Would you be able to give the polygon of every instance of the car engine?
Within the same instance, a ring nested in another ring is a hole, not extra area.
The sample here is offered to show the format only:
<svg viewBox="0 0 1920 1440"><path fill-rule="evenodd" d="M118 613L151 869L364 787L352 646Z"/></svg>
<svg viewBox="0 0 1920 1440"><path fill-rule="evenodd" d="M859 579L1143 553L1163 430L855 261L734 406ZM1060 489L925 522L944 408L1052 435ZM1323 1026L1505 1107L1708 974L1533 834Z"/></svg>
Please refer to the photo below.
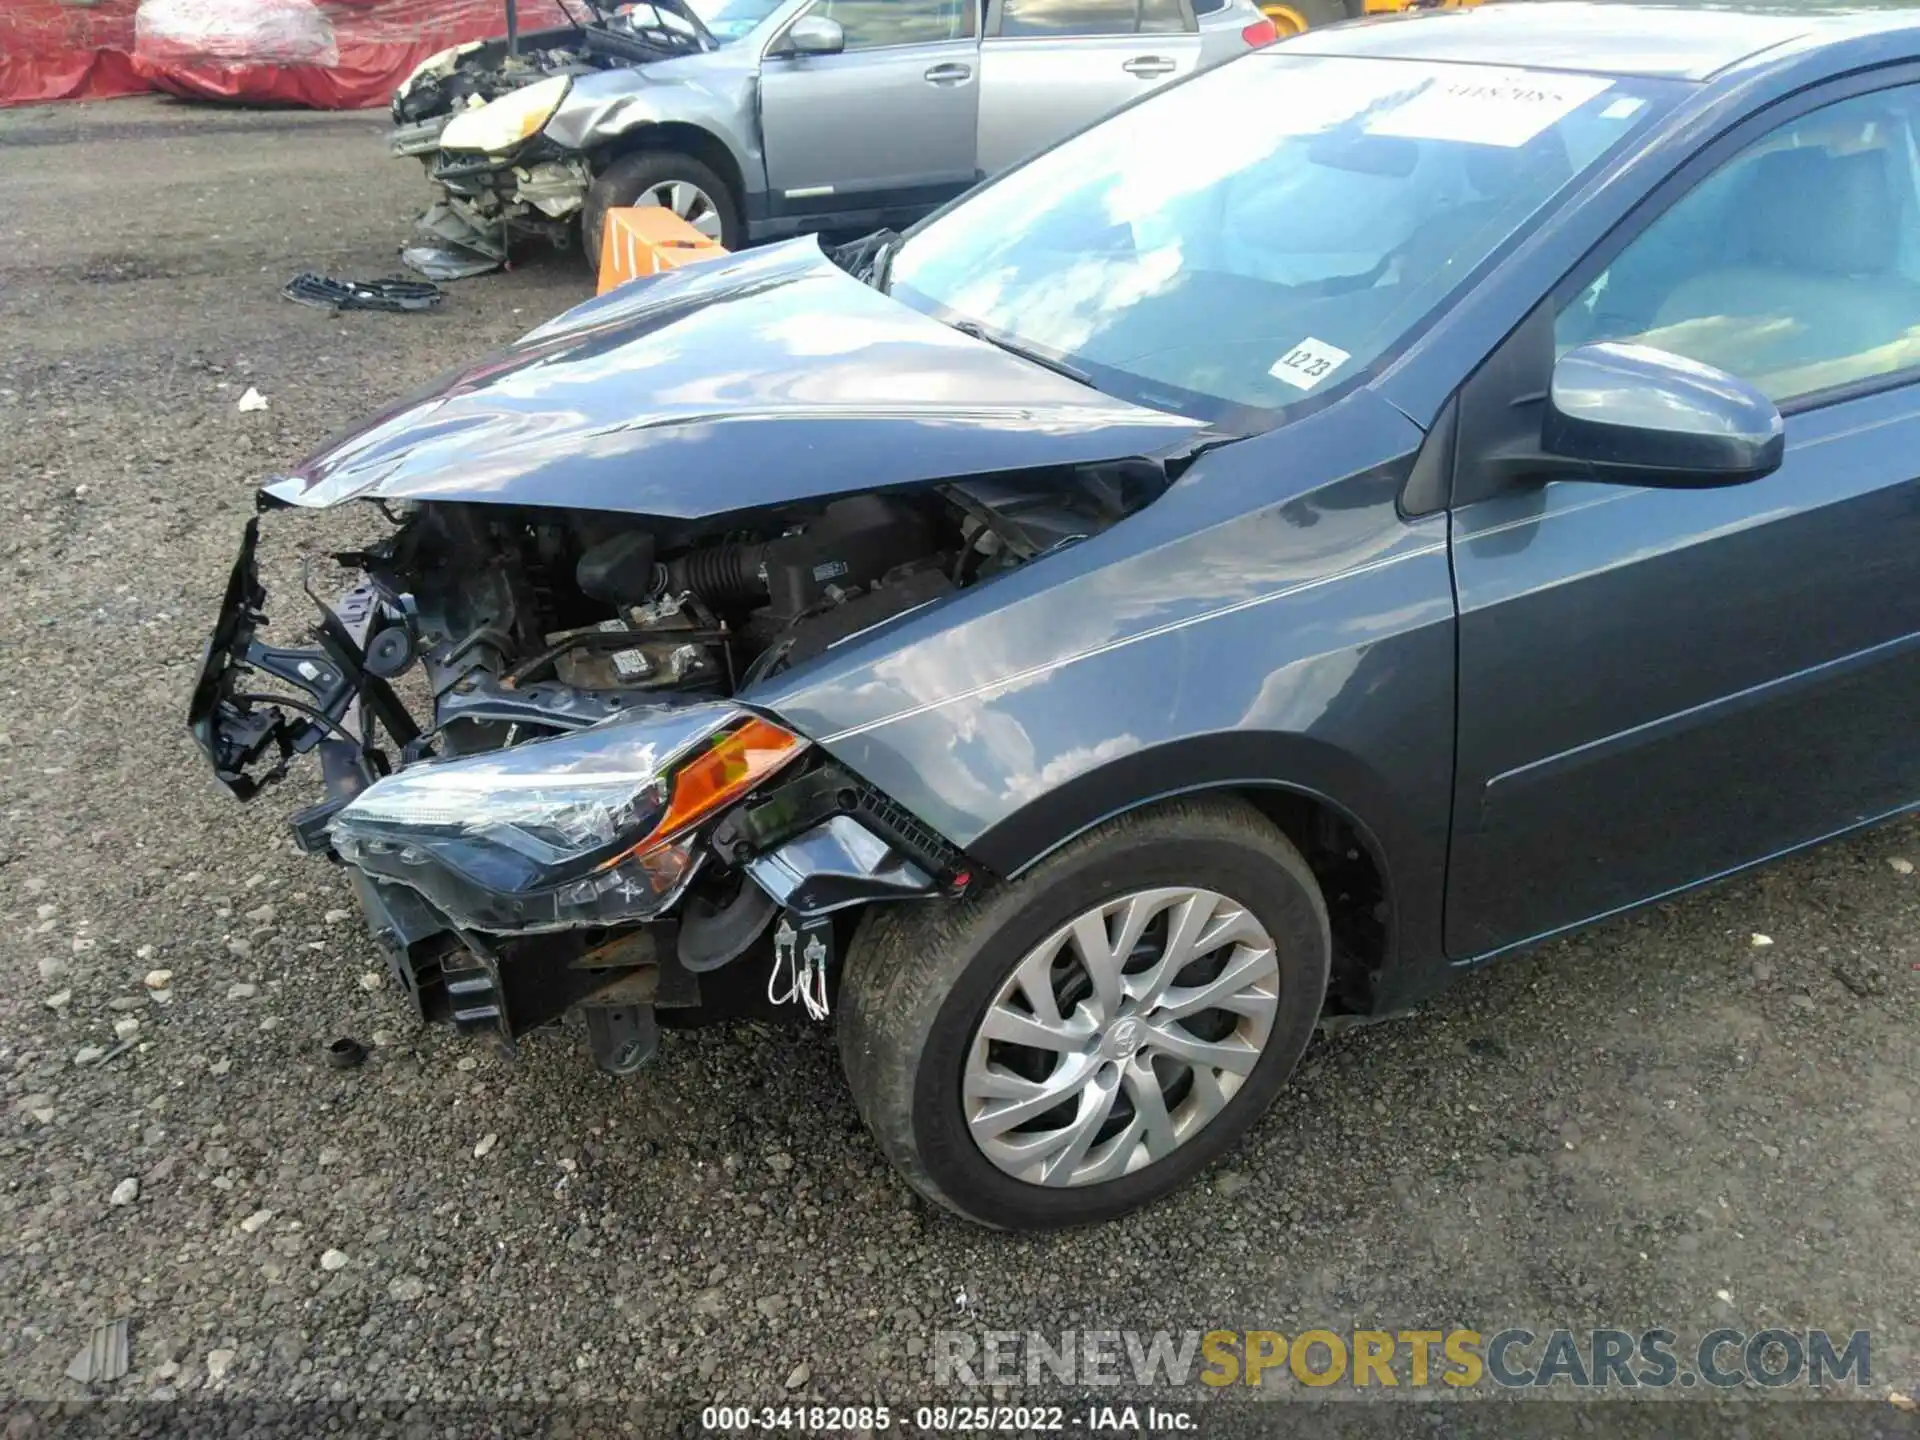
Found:
<svg viewBox="0 0 1920 1440"><path fill-rule="evenodd" d="M974 480L911 496L861 493L716 534L618 514L429 502L397 508L398 528L378 546L338 558L365 571L392 609L411 621L374 637L368 663L396 674L420 659L434 695L433 737L444 754L473 753L579 725L613 707L677 692L726 696L890 619L1091 534L1144 503L1162 482L1158 468L1117 464L1052 475Z"/></svg>
<svg viewBox="0 0 1920 1440"><path fill-rule="evenodd" d="M504 39L489 40L431 64L397 89L390 108L395 124L403 127L446 116L473 105L482 104L547 77L618 68L700 51L702 45L697 26L677 5L662 3L570 28L537 31L521 36L512 48Z"/></svg>

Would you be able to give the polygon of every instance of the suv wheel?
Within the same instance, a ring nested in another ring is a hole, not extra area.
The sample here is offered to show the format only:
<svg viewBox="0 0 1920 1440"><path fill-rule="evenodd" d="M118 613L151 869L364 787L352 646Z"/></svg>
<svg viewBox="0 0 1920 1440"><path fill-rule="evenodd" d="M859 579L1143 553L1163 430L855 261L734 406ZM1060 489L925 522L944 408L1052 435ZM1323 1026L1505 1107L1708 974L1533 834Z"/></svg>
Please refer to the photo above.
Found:
<svg viewBox="0 0 1920 1440"><path fill-rule="evenodd" d="M922 1194L975 1221L1004 1228L1047 1228L1104 1220L1153 1201L1197 1174L1239 1139L1277 1094L1310 1039L1327 987L1331 946L1325 906L1309 869L1288 840L1243 801L1210 799L1172 803L1121 818L1071 844L1020 880L962 902L895 905L870 913L849 955L840 991L839 1035L843 1064L862 1116L893 1163Z"/></svg>
<svg viewBox="0 0 1920 1440"><path fill-rule="evenodd" d="M737 199L730 188L711 168L691 156L675 151L640 151L615 160L592 184L581 211L582 250L591 269L599 268L607 212L614 208L656 205L671 209L704 235L729 249L738 248L745 238Z"/></svg>

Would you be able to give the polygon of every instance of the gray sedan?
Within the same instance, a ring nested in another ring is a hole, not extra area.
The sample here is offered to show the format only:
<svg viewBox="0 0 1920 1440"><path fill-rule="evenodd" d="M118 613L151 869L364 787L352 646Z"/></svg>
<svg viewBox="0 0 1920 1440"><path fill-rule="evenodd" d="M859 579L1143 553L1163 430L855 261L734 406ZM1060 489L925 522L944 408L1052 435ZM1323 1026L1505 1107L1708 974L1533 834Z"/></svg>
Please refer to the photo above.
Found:
<svg viewBox="0 0 1920 1440"><path fill-rule="evenodd" d="M797 233L901 225L1142 94L1273 40L1273 26L1249 0L695 0L609 8L580 26L465 47L429 59L394 95L393 151L422 159L441 194L424 225L436 237L499 260L522 234L568 243L579 225L591 261L607 208L666 205L727 246Z"/></svg>
<svg viewBox="0 0 1920 1440"><path fill-rule="evenodd" d="M347 864L396 982L423 1014L508 1043L575 1010L596 1064L626 1074L654 1055L660 1027L787 1013L834 1024L850 1092L878 1147L927 1198L997 1227L1058 1226L1118 1215L1202 1172L1279 1099L1315 1028L1394 1016L1504 953L1920 806L1920 71L1920 13L1797 14L1517 3L1311 33L1156 96L1027 161L844 271L803 238L619 287L344 435L260 491L263 511L374 503L390 530L340 563L348 591L319 614L309 649L258 637L268 610L249 523L189 716L218 776L244 798L318 750L327 795L293 820L297 843Z"/></svg>

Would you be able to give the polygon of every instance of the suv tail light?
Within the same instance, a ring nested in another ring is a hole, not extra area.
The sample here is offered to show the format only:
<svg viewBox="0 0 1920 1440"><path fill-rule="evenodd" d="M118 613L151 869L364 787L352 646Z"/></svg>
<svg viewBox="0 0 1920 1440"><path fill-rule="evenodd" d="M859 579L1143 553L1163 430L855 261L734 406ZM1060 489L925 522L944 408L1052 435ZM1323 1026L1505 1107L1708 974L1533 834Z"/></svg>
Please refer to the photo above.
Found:
<svg viewBox="0 0 1920 1440"><path fill-rule="evenodd" d="M1251 48L1258 49L1275 42L1278 37L1277 27L1271 18L1263 18L1245 27L1241 33L1243 41Z"/></svg>

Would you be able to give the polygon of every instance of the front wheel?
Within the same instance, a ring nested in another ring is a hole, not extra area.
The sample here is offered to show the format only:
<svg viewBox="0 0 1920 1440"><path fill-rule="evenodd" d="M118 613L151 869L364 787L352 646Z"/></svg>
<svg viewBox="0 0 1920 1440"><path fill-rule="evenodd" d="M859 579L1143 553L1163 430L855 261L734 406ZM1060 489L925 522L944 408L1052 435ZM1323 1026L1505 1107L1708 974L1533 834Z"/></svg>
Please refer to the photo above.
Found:
<svg viewBox="0 0 1920 1440"><path fill-rule="evenodd" d="M613 208L659 206L672 210L701 234L729 249L738 248L745 239L738 200L728 185L710 167L691 156L677 151L655 150L629 154L612 162L591 185L581 212L582 250L589 267L598 270L607 212Z"/></svg>
<svg viewBox="0 0 1920 1440"><path fill-rule="evenodd" d="M852 948L840 992L839 1046L857 1106L887 1156L920 1193L979 1223L1014 1229L1050 1228L1109 1219L1158 1198L1197 1174L1238 1140L1276 1096L1310 1039L1327 987L1331 949L1326 909L1312 875L1294 847L1251 807L1232 799L1174 802L1121 818L1074 842L1025 877L963 902L896 905L872 914Z"/></svg>

